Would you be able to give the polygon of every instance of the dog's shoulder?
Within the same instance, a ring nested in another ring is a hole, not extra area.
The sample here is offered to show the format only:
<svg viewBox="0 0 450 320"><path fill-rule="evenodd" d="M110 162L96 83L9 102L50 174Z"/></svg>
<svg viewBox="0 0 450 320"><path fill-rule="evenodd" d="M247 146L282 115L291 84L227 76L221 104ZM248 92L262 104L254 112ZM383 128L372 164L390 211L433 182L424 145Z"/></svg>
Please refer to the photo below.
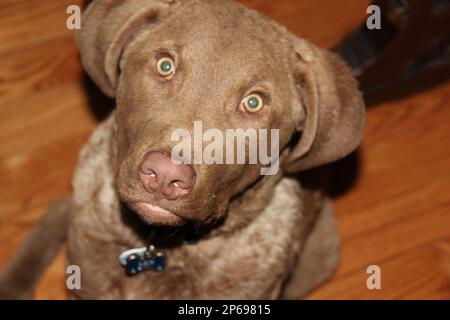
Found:
<svg viewBox="0 0 450 320"><path fill-rule="evenodd" d="M119 225L120 216L116 213L120 211L120 204L114 186L114 165L116 148L115 145L115 134L116 128L114 112L106 120L99 124L91 136L88 142L81 151L72 181L73 191L72 200L73 206L70 227L72 229L82 229L94 231L96 230L105 229L104 237L109 237L113 235L108 231L106 226L111 225Z"/></svg>
<svg viewBox="0 0 450 320"><path fill-rule="evenodd" d="M112 164L114 160L115 146L115 130L114 112L106 120L99 124L91 136L88 142L81 151L72 182L75 200L89 200L92 192L104 185L108 185L108 183L112 186ZM105 198L113 195L102 194ZM111 201L111 199L102 199L106 202ZM111 181L104 181L110 177Z"/></svg>

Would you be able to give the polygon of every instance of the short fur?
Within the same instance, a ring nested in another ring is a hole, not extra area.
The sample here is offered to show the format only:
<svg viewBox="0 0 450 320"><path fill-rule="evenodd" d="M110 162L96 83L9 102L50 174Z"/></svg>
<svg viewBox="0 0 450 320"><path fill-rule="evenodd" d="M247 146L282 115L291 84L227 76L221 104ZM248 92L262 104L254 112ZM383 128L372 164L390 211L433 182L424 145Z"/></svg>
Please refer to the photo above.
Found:
<svg viewBox="0 0 450 320"><path fill-rule="evenodd" d="M289 174L315 167L342 158L356 148L362 137L364 125L364 105L356 83L345 63L333 54L295 36L271 20L230 0L96 0L86 9L77 38L84 67L105 94L116 98L117 108L106 121L99 126L82 152L73 181L74 193L66 208L60 208L61 216L68 216L68 263L80 266L82 271L82 289L70 291L74 298L91 299L202 299L211 298L272 299L276 298L297 299L328 278L335 269L339 259L339 242L329 202L321 192L306 188ZM139 167L145 154L152 151L171 152L170 133L177 128L192 128L193 120L202 120L204 127L224 130L230 128L280 128L281 170L275 176L259 176L260 165L193 165L197 175L195 185L190 193L176 200L161 199L145 191L139 180ZM153 242L167 254L169 266L161 273L147 271L133 277L127 277L118 262L118 255L126 249L144 246L151 230L159 230ZM269 98L266 107L254 116L240 112L237 107L243 95L262 89ZM178 218L171 221L150 221L135 204L140 200L152 203L176 213ZM155 60L169 53L177 64L177 72L171 81L162 80L154 71ZM18 285L25 288L18 297L25 297L33 291L28 279L24 280L8 266L6 275L0 275L0 285L11 288ZM196 226L199 237L196 245L183 243L184 235L191 225ZM179 231L168 236L164 225L169 225ZM34 235L21 250L32 250ZM12 264L18 271L22 261L19 256ZM36 257L30 264L43 265Z"/></svg>

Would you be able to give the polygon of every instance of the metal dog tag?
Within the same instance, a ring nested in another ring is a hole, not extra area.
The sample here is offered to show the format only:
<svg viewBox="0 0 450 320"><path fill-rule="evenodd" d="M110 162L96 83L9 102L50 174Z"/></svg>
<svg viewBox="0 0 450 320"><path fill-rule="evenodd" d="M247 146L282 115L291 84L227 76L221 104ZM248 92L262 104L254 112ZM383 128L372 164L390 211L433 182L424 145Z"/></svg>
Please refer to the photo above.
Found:
<svg viewBox="0 0 450 320"><path fill-rule="evenodd" d="M120 263L125 268L127 275L134 275L138 273L143 271L150 270L163 271L165 267L166 263L166 258L162 252L158 252L154 246L150 245L147 249L147 247L138 248L127 250L121 253L119 257Z"/></svg>

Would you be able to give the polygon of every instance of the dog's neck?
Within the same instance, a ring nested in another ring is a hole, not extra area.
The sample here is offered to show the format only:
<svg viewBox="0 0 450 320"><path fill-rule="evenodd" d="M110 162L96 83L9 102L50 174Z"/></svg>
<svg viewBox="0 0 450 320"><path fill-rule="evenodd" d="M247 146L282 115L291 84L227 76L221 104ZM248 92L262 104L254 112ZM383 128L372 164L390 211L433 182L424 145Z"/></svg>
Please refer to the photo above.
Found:
<svg viewBox="0 0 450 320"><path fill-rule="evenodd" d="M217 228L211 231L210 235L213 236L228 234L235 232L249 225L264 209L269 203L274 195L274 191L277 184L282 178L281 170L278 174L270 176L263 176L243 192L233 197L230 202L226 216L222 224Z"/></svg>

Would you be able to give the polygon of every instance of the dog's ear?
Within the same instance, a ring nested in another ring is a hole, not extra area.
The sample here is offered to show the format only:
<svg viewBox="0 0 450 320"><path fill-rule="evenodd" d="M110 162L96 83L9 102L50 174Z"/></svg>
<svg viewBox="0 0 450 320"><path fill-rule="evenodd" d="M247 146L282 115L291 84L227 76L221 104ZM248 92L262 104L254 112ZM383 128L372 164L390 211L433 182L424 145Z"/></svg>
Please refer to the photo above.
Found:
<svg viewBox="0 0 450 320"><path fill-rule="evenodd" d="M96 0L89 4L82 16L82 22L81 29L77 33L76 39L81 53L82 64L87 72L105 94L111 97L115 96L116 89L119 75L119 60L124 49L140 31L156 23L170 12L170 7L178 3L174 0L135 0L131 1L117 0Z"/></svg>
<svg viewBox="0 0 450 320"><path fill-rule="evenodd" d="M294 38L294 48L297 58L293 69L301 107L297 121L297 126L301 135L297 143L291 150L283 164L285 171L292 172L304 170L340 159L354 150L362 139L365 121L365 110L364 103L357 84L348 67L340 58L328 51L317 47L312 44L301 39Z"/></svg>

